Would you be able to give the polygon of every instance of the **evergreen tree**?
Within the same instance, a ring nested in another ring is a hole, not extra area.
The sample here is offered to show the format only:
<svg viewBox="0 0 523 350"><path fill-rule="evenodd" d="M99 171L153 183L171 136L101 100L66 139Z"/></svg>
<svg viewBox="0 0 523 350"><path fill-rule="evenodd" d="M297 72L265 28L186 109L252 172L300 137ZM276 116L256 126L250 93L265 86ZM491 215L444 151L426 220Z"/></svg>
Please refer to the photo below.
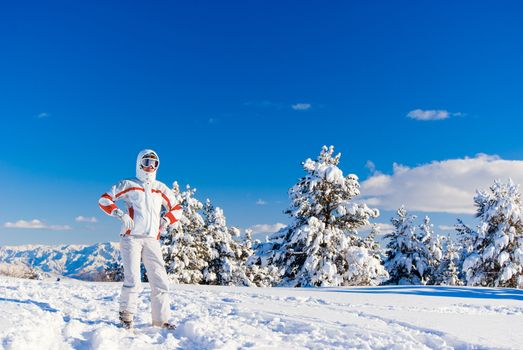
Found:
<svg viewBox="0 0 523 350"><path fill-rule="evenodd" d="M229 228L226 224L226 219L221 208L213 206L208 198L204 207L204 227L203 234L206 243L210 249L210 258L207 265L203 271L203 275L206 282L210 284L227 285L252 285L245 272L245 263L249 255L248 249L234 240L233 236L239 236L239 230L233 227Z"/></svg>
<svg viewBox="0 0 523 350"><path fill-rule="evenodd" d="M123 267L122 263L119 261L113 261L108 263L105 267L102 280L105 281L112 281L119 282L124 280Z"/></svg>
<svg viewBox="0 0 523 350"><path fill-rule="evenodd" d="M345 177L338 166L341 154L333 155L334 148L324 146L316 162L308 158L303 164L306 175L288 191L291 202L290 208L284 213L290 215L292 222L288 227L271 236L270 245L263 245L260 260L262 266L276 265L281 273L283 285L300 286L330 286L368 284L376 284L386 277L386 272L377 259L370 255L362 243L362 239L358 234L357 229L369 224L369 219L377 217L379 213L377 209L369 209L366 204L353 202L353 198L360 194L358 177L351 174ZM374 274L370 278L366 275L373 270Z"/></svg>
<svg viewBox="0 0 523 350"><path fill-rule="evenodd" d="M378 225L372 225L370 233L363 239L359 239L355 241L355 246L349 247L346 256L349 266L348 272L345 277L346 279L351 280L353 285L377 285L388 279L388 275L383 265L383 251L379 244L374 238L381 233Z"/></svg>
<svg viewBox="0 0 523 350"><path fill-rule="evenodd" d="M402 206L397 211L397 215L390 220L395 230L384 237L390 241L387 244L385 266L390 276L389 283L398 284L412 284L412 275L411 271L413 268L413 242L415 238L415 229L414 222L416 217L407 213L406 209ZM418 280L414 282L419 282L419 278Z"/></svg>
<svg viewBox="0 0 523 350"><path fill-rule="evenodd" d="M476 236L476 232L470 227L464 223L461 219L457 219L458 222L455 227L457 233L459 246L458 249L459 258L457 263L458 277L462 282L466 281L466 274L463 268L464 260L473 252L474 246L474 237Z"/></svg>
<svg viewBox="0 0 523 350"><path fill-rule="evenodd" d="M433 230L429 218L425 217L424 222L419 227L419 233L415 224L416 216L408 213L406 209L402 206L397 212L397 216L391 220L394 227L394 231L384 237L390 240L387 245L386 259L385 264L390 276L389 282L395 284L427 284L430 280L432 269L435 259L431 251ZM436 246L432 249L436 250Z"/></svg>
<svg viewBox="0 0 523 350"><path fill-rule="evenodd" d="M376 236L380 235L380 229L378 225L374 224L371 226L371 230L369 234L364 239L362 242L364 247L368 250L370 255L379 260L383 260L383 250L378 242L375 240Z"/></svg>
<svg viewBox="0 0 523 350"><path fill-rule="evenodd" d="M435 284L435 276L439 267L443 254L442 241L442 237L434 233L433 226L428 216L425 216L424 221L419 227L419 232L418 236L420 261L424 267L422 274L419 268L418 270L423 277L422 279L422 283L427 284Z"/></svg>
<svg viewBox="0 0 523 350"><path fill-rule="evenodd" d="M460 255L458 249L450 237L451 236L447 236L445 240L446 244L444 254L436 271L434 278L434 284L441 285L458 286L463 284L462 280L459 277L459 265Z"/></svg>
<svg viewBox="0 0 523 350"><path fill-rule="evenodd" d="M204 282L203 271L208 265L211 253L203 235L204 227L204 220L200 213L204 205L194 197L196 190L187 185L185 192L180 192L177 182L173 183L173 190L182 209L183 214L180 221L170 226L166 235L161 235L162 247L168 275L171 282L180 283L198 284Z"/></svg>
<svg viewBox="0 0 523 350"><path fill-rule="evenodd" d="M169 278L176 283L205 284L236 285L266 285L261 282L265 278L263 269L253 268L248 275L247 261L252 253L252 239L247 239L242 242L237 242L233 237L239 237L240 229L226 226L226 219L221 208L213 206L209 199L204 205L194 197L196 190L187 185L185 192L180 192L178 184L174 182L173 190L182 209L183 216L180 221L169 227L167 234L161 236L164 257Z"/></svg>
<svg viewBox="0 0 523 350"><path fill-rule="evenodd" d="M523 225L521 215L521 198L518 186L509 179L508 184L500 181L495 181L488 191L478 191L474 197L474 201L477 208L477 216L480 221L477 231L470 230L468 240L472 245L466 248L470 252L463 263L463 269L465 274L467 285L473 285L495 287L523 288Z"/></svg>
<svg viewBox="0 0 523 350"><path fill-rule="evenodd" d="M270 287L275 285L280 281L278 268L276 266L264 264L261 261L262 257L254 252L260 251L260 248L263 244L258 240L253 241L252 236L252 230L246 228L243 243L244 248L248 256L247 260L245 263L245 272L250 281L255 285L259 287Z"/></svg>

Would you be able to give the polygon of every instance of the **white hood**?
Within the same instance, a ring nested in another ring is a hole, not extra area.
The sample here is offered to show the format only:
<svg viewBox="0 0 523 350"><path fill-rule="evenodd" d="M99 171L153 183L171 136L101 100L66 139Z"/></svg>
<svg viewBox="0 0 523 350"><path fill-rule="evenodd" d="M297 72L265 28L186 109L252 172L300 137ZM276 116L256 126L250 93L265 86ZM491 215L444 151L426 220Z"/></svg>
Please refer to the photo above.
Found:
<svg viewBox="0 0 523 350"><path fill-rule="evenodd" d="M159 158L156 152L152 150L148 149L143 149L145 150L140 151L137 157L136 166L136 177L140 180L144 182L153 182L156 178L156 173L158 168L153 172L146 172L142 170L140 165L141 163L141 159L142 159L144 155L152 153L157 157L159 163Z"/></svg>

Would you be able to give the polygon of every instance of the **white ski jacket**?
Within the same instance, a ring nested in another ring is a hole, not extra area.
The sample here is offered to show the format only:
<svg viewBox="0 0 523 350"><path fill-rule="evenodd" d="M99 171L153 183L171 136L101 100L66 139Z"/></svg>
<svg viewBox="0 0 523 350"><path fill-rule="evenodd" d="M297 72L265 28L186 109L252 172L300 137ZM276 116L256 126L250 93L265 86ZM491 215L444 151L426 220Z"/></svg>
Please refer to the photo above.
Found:
<svg viewBox="0 0 523 350"><path fill-rule="evenodd" d="M118 200L123 200L126 204L129 216L134 220L134 228L121 234L130 235L155 237L159 240L160 234L161 210L163 205L166 211L163 217L167 219L170 225L176 222L181 218L182 210L181 206L177 204L173 193L166 185L161 182L156 180L156 172L150 173L143 171L140 166L141 159L146 154L154 153L157 156L155 152L151 150L143 150L138 154L136 169L137 177L134 179L125 179L112 186L110 190L102 195L99 200L99 205L102 210L109 215L114 216L114 211L119 207L114 203Z"/></svg>

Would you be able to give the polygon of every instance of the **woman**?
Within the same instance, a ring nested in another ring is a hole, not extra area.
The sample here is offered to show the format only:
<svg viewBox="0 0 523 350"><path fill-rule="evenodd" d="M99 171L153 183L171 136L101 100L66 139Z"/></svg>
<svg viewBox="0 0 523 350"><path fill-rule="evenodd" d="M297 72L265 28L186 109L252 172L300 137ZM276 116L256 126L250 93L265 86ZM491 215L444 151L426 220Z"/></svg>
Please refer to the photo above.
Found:
<svg viewBox="0 0 523 350"><path fill-rule="evenodd" d="M173 330L176 326L169 322L170 312L169 285L159 242L160 233L166 229L168 225L175 223L180 219L182 211L180 205L175 203L175 198L171 190L164 184L156 180L156 173L159 166L159 156L152 150L145 149L138 154L136 165L136 178L123 180L112 186L110 190L102 195L99 201L99 205L104 212L122 221L120 248L124 272L124 280L120 299L119 318L124 328L132 328L133 317L137 310L137 300L141 285L140 263L142 258L151 288L152 325ZM119 209L115 202L122 199L127 205L127 214ZM161 218L161 209L163 205L166 209L166 213Z"/></svg>

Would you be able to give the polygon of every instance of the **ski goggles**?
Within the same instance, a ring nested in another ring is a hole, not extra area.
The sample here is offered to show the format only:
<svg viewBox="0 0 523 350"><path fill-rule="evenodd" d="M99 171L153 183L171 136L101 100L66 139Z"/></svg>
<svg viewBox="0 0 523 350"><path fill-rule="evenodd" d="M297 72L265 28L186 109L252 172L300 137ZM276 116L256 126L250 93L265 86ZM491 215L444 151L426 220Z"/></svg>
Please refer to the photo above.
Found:
<svg viewBox="0 0 523 350"><path fill-rule="evenodd" d="M141 166L144 168L150 168L148 167L158 168L159 163L158 159L154 158L147 157L141 159Z"/></svg>

